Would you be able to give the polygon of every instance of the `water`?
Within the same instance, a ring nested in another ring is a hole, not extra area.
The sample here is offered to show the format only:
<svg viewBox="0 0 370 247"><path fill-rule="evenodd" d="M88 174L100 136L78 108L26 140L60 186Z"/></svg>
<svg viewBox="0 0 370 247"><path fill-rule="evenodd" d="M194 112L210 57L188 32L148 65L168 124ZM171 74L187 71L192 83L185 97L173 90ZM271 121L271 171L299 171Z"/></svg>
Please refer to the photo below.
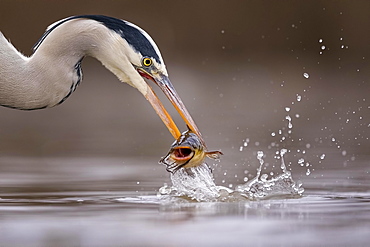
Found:
<svg viewBox="0 0 370 247"><path fill-rule="evenodd" d="M297 110L305 96L299 97L294 93L295 100L288 111L282 106L281 122L264 133L269 139L265 140L262 134L234 138L232 143L239 142L234 149L228 151L219 163L192 168L190 174L182 169L172 175L165 171L165 167L158 164L158 155L144 159L143 156L114 158L101 157L81 158L69 156L51 157L0 156L0 246L207 246L367 246L370 227L370 212L369 155L354 152L347 141L343 143L339 134L326 137L330 145L320 145L326 136L314 135L314 141L304 136L306 129L300 131L301 119L293 116L307 113Z"/></svg>
<svg viewBox="0 0 370 247"><path fill-rule="evenodd" d="M280 120L263 133L238 135L232 138L234 149L228 149L220 163L205 165L191 169L190 174L182 169L172 175L166 172L164 165L158 165L158 154L152 157L136 155L133 159L128 156L114 158L101 157L79 158L68 155L56 157L12 155L0 157L0 246L191 246L344 246L368 246L370 225L370 199L369 168L370 159L366 152L355 151L351 141L343 140L343 135L332 133L339 125L322 121L319 132L315 126L312 138L307 134L312 128L303 128L314 115L307 117L307 112L296 110L308 99L304 89L290 95L294 100L291 105L281 106ZM355 136L354 142L366 147L366 141ZM368 125L360 125L354 133L360 133ZM348 124L356 122L352 117L343 116L352 120ZM262 124L255 129L266 130ZM349 124L340 130L348 131ZM244 120L239 118L238 123L242 124ZM353 137L352 131L346 138ZM149 144L149 150L156 145Z"/></svg>
<svg viewBox="0 0 370 247"><path fill-rule="evenodd" d="M369 172L368 159L358 158L351 169L330 169L322 172L320 177L306 176L301 177L305 190L301 197L288 199L246 200L229 201L195 202L184 197L157 195L164 182L171 183L169 175L162 166L157 165L151 160L125 159L124 169L121 159L103 158L86 159L80 158L52 158L48 159L30 158L4 158L0 158L2 166L0 177L1 188L0 197L0 241L2 246L179 246L225 246L226 244L236 246L254 245L261 246L367 246L370 223L370 187L368 182Z"/></svg>
<svg viewBox="0 0 370 247"><path fill-rule="evenodd" d="M339 139L331 135L329 141L335 146L315 148L316 143L302 142L302 137L294 132L301 125L291 122L299 120L284 114L299 114L295 108L302 97L296 97L296 103L284 111L283 121L270 132L271 143L267 146L265 141L252 136L240 139L240 147L222 158L220 163L199 166L188 171L181 169L174 174L166 173L164 165L157 165L158 155L148 159L139 158L120 158L24 157L18 156L0 157L0 246L212 246L247 246L367 246L370 227L370 210L369 157L336 148ZM231 166L228 157L244 161ZM302 144L289 146L292 142Z"/></svg>

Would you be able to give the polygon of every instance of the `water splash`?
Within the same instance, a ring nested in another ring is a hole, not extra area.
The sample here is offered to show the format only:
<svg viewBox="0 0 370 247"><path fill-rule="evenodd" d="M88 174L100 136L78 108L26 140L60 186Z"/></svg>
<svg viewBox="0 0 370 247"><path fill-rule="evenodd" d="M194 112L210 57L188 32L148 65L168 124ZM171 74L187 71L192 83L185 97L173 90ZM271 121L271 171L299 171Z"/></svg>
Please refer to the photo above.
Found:
<svg viewBox="0 0 370 247"><path fill-rule="evenodd" d="M286 168L284 160L284 156L287 152L286 148L279 151L280 153L281 166L282 173L268 179L268 174L261 174L264 165L263 152L258 150L257 154L257 158L260 164L257 170L256 176L245 184L237 185L234 190L223 186L217 186L214 182L213 176L209 167L204 163L197 167L182 169L171 175L172 186L165 185L159 189L159 195L169 195L188 198L197 201L205 201L209 202L214 201L234 201L267 199L272 197L283 198L301 197L304 191L301 183L294 181L290 172Z"/></svg>
<svg viewBox="0 0 370 247"><path fill-rule="evenodd" d="M167 195L182 196L187 197L193 200L200 201L211 201L220 196L219 188L215 185L211 171L207 164L203 163L203 164L197 167L193 167L184 169L180 169L176 172L171 175L172 186L165 185L158 190L161 195Z"/></svg>
<svg viewBox="0 0 370 247"><path fill-rule="evenodd" d="M280 163L281 172L271 172L268 174L262 174L263 169L270 165L264 162L264 158L265 154L261 151L257 151L257 159L259 162L255 177L249 180L244 176L244 184L238 185L232 190L233 185L229 184L229 188L215 184L210 168L206 164L196 167L182 169L171 175L172 186L164 185L159 191L159 195L167 195L176 196L198 201L230 201L253 200L258 200L267 199L272 197L283 198L289 198L302 196L304 189L301 182L295 182L290 171L289 172L284 160L284 155L289 151L284 148L276 151L275 160ZM285 118L287 125L281 129L271 132L271 136L280 138L279 143L273 142L269 145L269 148L282 146L286 140L292 140L290 137L293 128L292 117L288 113L294 114L293 108L287 105L284 109L287 114ZM301 157L298 161L298 165L302 167L306 166L306 175L309 176L314 170L310 168L311 164ZM243 143L239 148L240 153L250 144L250 139L246 138ZM297 93L295 100L292 104L302 102L302 96ZM304 155L306 150L297 150L297 153ZM303 76L307 79L311 76L305 72ZM296 118L300 117L299 113L294 113ZM256 147L260 145L259 141L254 143ZM307 143L305 148L309 149L311 145ZM320 157L322 161L325 157L324 153ZM221 180L223 184L227 184L225 180Z"/></svg>
<svg viewBox="0 0 370 247"><path fill-rule="evenodd" d="M301 182L296 183L293 179L291 173L287 171L284 159L284 155L288 152L284 149L280 150L281 164L282 173L276 176L269 179L267 174L260 174L264 163L263 156L263 152L259 151L257 155L260 165L257 171L257 176L245 184L237 186L236 191L240 192L244 196L250 199L256 200L257 199L264 199L274 197L298 197L303 195L304 189Z"/></svg>

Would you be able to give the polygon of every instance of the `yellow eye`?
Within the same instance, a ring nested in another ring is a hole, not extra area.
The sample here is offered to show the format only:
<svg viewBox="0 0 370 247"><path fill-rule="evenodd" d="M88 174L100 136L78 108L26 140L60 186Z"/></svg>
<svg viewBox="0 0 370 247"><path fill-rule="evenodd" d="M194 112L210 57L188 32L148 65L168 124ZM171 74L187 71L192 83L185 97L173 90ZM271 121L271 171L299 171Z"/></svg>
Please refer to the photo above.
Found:
<svg viewBox="0 0 370 247"><path fill-rule="evenodd" d="M142 64L147 67L151 66L153 62L151 61L153 60L147 57L145 57L144 59L143 57Z"/></svg>

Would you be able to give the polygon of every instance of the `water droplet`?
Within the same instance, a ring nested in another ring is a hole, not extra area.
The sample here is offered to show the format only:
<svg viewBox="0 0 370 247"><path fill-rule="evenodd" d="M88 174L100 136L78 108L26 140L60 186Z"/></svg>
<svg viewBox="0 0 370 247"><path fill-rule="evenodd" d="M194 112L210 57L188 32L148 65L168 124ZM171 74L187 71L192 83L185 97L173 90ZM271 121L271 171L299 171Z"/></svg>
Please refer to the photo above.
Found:
<svg viewBox="0 0 370 247"><path fill-rule="evenodd" d="M306 161L302 158L301 158L298 160L298 164L300 164L300 166L304 166L304 161Z"/></svg>
<svg viewBox="0 0 370 247"><path fill-rule="evenodd" d="M319 39L319 43L322 43L323 41L323 39Z"/></svg>
<svg viewBox="0 0 370 247"><path fill-rule="evenodd" d="M311 173L310 169L307 169L306 174L308 177Z"/></svg>
<svg viewBox="0 0 370 247"><path fill-rule="evenodd" d="M301 95L297 94L297 101L300 102L302 98Z"/></svg>
<svg viewBox="0 0 370 247"><path fill-rule="evenodd" d="M304 78L308 79L310 76L306 71L305 73L303 73Z"/></svg>
<svg viewBox="0 0 370 247"><path fill-rule="evenodd" d="M271 136L275 136L276 134L277 133L273 132L272 131Z"/></svg>
<svg viewBox="0 0 370 247"><path fill-rule="evenodd" d="M268 177L268 175L267 174L263 174L263 176L262 174L260 178L262 182L266 182Z"/></svg>
<svg viewBox="0 0 370 247"><path fill-rule="evenodd" d="M343 150L342 152L342 156L346 156L347 153L346 150Z"/></svg>
<svg viewBox="0 0 370 247"><path fill-rule="evenodd" d="M324 46L323 44L321 47L321 50L325 50L326 48L325 44Z"/></svg>
<svg viewBox="0 0 370 247"><path fill-rule="evenodd" d="M281 149L280 151L280 155L283 156L287 153L287 149Z"/></svg>
<svg viewBox="0 0 370 247"><path fill-rule="evenodd" d="M225 30L221 30L221 33L224 34L225 32Z"/></svg>
<svg viewBox="0 0 370 247"><path fill-rule="evenodd" d="M322 160L325 158L325 154L323 154L320 156L320 160L321 158Z"/></svg>
<svg viewBox="0 0 370 247"><path fill-rule="evenodd" d="M291 123L291 118L288 114L285 118L287 121L288 119L288 127L289 129L293 128L292 121Z"/></svg>
<svg viewBox="0 0 370 247"><path fill-rule="evenodd" d="M286 112L289 112L290 111L290 107L285 107Z"/></svg>

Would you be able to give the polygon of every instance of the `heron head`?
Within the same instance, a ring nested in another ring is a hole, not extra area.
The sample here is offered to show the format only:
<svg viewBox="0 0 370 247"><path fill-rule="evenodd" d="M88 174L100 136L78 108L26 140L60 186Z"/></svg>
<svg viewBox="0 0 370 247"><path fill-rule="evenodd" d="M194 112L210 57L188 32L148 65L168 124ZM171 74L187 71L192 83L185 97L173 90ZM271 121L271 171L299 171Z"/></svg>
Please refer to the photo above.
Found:
<svg viewBox="0 0 370 247"><path fill-rule="evenodd" d="M204 142L196 125L176 91L168 77L167 70L160 52L157 46L151 37L143 30L137 26L129 22L110 17L102 16L83 16L83 18L93 19L103 24L110 32L110 37L109 42L105 41L104 50L100 50L96 57L111 71L122 81L125 82L138 89L151 104L176 140L181 134L176 125L146 80L151 80L160 88L170 101L183 119L190 130L192 130Z"/></svg>

